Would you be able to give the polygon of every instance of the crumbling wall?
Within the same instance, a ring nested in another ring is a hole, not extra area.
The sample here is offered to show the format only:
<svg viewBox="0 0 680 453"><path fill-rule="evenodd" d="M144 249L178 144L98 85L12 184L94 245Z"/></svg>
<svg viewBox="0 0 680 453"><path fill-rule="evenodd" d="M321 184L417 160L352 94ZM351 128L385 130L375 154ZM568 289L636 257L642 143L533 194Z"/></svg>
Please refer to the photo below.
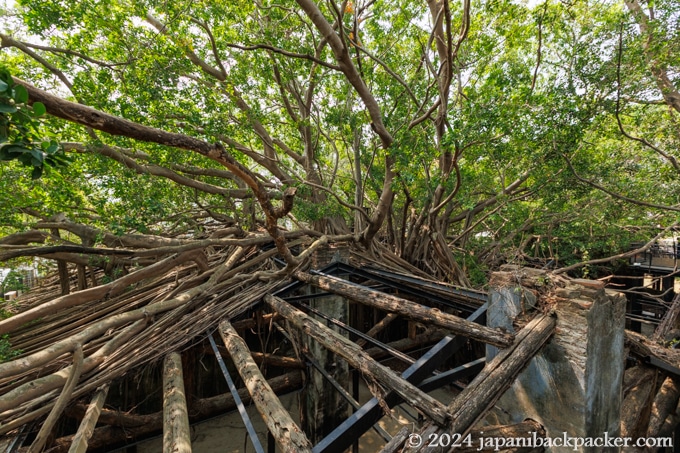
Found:
<svg viewBox="0 0 680 453"><path fill-rule="evenodd" d="M565 432L569 436L590 438L618 436L620 422L621 390L624 366L625 295L604 289L602 282L585 280L568 280L552 281L549 274L541 271L506 267L492 276L488 320L490 326L515 330L515 323L522 318L522 314L533 309L554 310L557 315L557 329L552 339L532 361L498 402L494 422L505 424L517 423L529 418L539 421L546 429L548 437L563 437ZM607 451L606 449L581 447L578 451ZM495 355L494 349L489 349L488 360Z"/></svg>

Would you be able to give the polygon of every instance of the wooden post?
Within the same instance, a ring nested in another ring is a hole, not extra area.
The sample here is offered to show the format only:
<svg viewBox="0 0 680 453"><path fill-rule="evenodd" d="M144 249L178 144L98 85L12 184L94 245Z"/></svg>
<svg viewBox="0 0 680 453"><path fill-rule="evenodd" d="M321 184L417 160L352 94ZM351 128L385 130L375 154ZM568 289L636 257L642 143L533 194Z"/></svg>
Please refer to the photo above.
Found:
<svg viewBox="0 0 680 453"><path fill-rule="evenodd" d="M69 449L69 453L86 453L88 446L88 442L92 435L98 420L110 386L106 384L98 389L92 399L87 409Z"/></svg>
<svg viewBox="0 0 680 453"><path fill-rule="evenodd" d="M293 274L295 278L323 289L389 312L396 313L409 319L419 321L429 326L434 325L444 328L453 333L486 343L501 347L506 347L513 343L513 335L489 328L450 314L442 312L438 309L426 307L408 300L362 287L331 276L318 276L298 271Z"/></svg>
<svg viewBox="0 0 680 453"><path fill-rule="evenodd" d="M176 351L167 355L164 360L163 373L163 451L167 453L192 453L189 421L184 388L181 356Z"/></svg>
<svg viewBox="0 0 680 453"><path fill-rule="evenodd" d="M249 349L244 341L228 321L222 321L219 326L220 334L227 349L258 410L272 435L283 452L312 452L312 444L293 420L263 376L252 357Z"/></svg>
<svg viewBox="0 0 680 453"><path fill-rule="evenodd" d="M386 367L373 360L369 355L354 343L297 309L281 299L267 294L263 300L292 324L327 348L345 359L352 366L362 372L364 376L384 384L397 393L409 404L416 408L442 426L448 418L444 405L402 378Z"/></svg>

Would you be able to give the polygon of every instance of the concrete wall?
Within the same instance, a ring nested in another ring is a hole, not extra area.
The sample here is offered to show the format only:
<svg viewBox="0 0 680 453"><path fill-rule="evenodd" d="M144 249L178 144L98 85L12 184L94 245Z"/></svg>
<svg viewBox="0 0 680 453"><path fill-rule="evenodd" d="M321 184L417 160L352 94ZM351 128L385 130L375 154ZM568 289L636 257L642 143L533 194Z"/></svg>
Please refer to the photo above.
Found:
<svg viewBox="0 0 680 453"><path fill-rule="evenodd" d="M622 294L604 290L602 282L574 280L560 288L552 286L549 275L538 271L517 269L498 273L493 276L488 319L491 326L502 326L511 331L516 330L511 321L537 304L533 291L539 294L538 304L542 309L551 308L557 312L557 328L553 338L531 362L497 404L495 423L517 423L529 418L539 421L546 429L549 437L562 437L566 431L568 436L587 437L617 436L619 432L622 382L624 369L624 335L626 299ZM611 450L582 447L576 451L588 452ZM550 451L575 451L571 448L554 448ZM494 348L487 350L489 360L495 353Z"/></svg>

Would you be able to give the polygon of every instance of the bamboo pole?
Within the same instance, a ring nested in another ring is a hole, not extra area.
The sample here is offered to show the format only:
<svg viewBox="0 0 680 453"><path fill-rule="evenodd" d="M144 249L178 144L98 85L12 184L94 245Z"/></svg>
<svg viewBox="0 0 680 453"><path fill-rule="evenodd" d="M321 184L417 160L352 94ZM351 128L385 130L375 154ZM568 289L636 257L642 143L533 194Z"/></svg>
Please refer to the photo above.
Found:
<svg viewBox="0 0 680 453"><path fill-rule="evenodd" d="M163 451L167 453L192 453L190 430L183 380L181 358L180 354L176 352L172 352L165 357L163 368Z"/></svg>
<svg viewBox="0 0 680 453"><path fill-rule="evenodd" d="M244 341L228 321L222 321L219 326L219 331L225 345L263 420L282 451L287 453L306 452L311 453L313 446L304 433L292 419L260 371L252 357L249 349Z"/></svg>
<svg viewBox="0 0 680 453"><path fill-rule="evenodd" d="M72 443L68 453L85 453L87 450L88 442L92 435L98 420L109 389L109 384L105 384L95 393L80 424Z"/></svg>
<svg viewBox="0 0 680 453"><path fill-rule="evenodd" d="M264 298L265 302L295 326L314 339L326 348L344 358L352 366L361 371L364 376L384 384L397 393L408 403L441 425L445 424L448 418L444 405L429 395L421 391L413 385L373 359L356 344L314 319L308 316L281 299L267 294Z"/></svg>
<svg viewBox="0 0 680 453"><path fill-rule="evenodd" d="M298 271L292 275L299 280L317 287L365 304L381 309L385 311L398 314L409 319L422 322L427 325L434 325L439 326L459 335L503 348L513 344L513 335L472 322L454 315L442 312L435 308L430 308L402 298L372 290L358 285L347 282L337 277L313 275Z"/></svg>

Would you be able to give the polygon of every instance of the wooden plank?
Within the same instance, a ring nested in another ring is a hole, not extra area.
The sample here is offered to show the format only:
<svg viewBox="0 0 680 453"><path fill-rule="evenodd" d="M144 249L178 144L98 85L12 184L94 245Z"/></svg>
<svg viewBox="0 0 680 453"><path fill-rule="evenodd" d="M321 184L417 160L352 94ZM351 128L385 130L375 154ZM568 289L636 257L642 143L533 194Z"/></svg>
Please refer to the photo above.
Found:
<svg viewBox="0 0 680 453"><path fill-rule="evenodd" d="M191 453L192 449L189 423L183 379L182 363L180 354L176 352L172 352L165 357L163 368L163 451L169 453Z"/></svg>
<svg viewBox="0 0 680 453"><path fill-rule="evenodd" d="M106 384L98 389L92 399L87 409L69 449L69 453L86 453L88 446L88 442L92 435L98 420L110 386Z"/></svg>
<svg viewBox="0 0 680 453"><path fill-rule="evenodd" d="M260 371L252 357L249 349L244 341L228 321L222 321L219 326L220 334L227 349L259 412L272 435L283 452L312 452L312 445L300 428L292 419Z"/></svg>
<svg viewBox="0 0 680 453"><path fill-rule="evenodd" d="M507 347L513 343L513 335L472 322L454 315L442 312L435 308L430 308L399 297L383 293L350 283L336 277L313 275L298 271L292 275L299 280L359 302L381 309L385 311L398 314L412 320L419 321L429 326L435 325L446 329L453 333L500 347Z"/></svg>
<svg viewBox="0 0 680 453"><path fill-rule="evenodd" d="M281 299L267 294L263 300L291 323L331 351L344 358L352 366L361 371L364 376L384 384L404 398L406 402L419 410L440 425L444 425L448 418L445 406L432 397L421 391L412 384L397 375L391 370L372 359L367 353L354 343L316 320L308 316Z"/></svg>

